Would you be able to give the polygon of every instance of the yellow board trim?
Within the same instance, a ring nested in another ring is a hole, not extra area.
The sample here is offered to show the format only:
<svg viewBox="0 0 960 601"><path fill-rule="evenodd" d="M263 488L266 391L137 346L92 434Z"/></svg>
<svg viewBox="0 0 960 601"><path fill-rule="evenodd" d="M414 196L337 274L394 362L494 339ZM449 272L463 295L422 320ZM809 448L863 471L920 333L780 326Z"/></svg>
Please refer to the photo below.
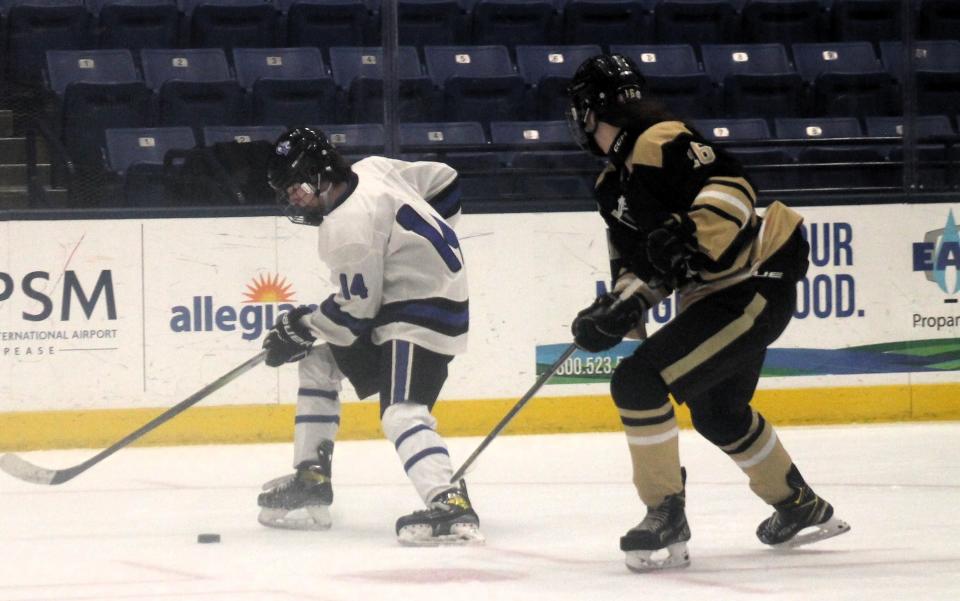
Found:
<svg viewBox="0 0 960 601"><path fill-rule="evenodd" d="M816 388L758 391L752 406L775 425L797 425L946 420L960 420L960 383L943 384ZM163 409L117 409L111 410L26 412L0 413L0 451L14 451L65 448L105 448L161 413ZM294 405L243 405L237 406L194 407L152 432L136 444L163 445L287 442L292 440ZM532 434L621 431L619 415L608 394L585 396L533 398L504 431L508 434ZM516 403L516 399L440 401L434 411L439 421L441 433L446 436L485 436ZM381 438L378 403L344 403L339 440ZM684 406L677 409L677 420L681 427L691 427L689 413Z"/></svg>

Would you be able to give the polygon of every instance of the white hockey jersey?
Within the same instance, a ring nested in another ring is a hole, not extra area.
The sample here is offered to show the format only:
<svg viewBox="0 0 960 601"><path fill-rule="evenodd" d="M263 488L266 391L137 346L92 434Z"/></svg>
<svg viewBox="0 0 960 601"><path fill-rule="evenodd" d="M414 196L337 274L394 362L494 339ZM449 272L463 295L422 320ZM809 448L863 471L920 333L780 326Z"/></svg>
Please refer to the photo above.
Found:
<svg viewBox="0 0 960 601"><path fill-rule="evenodd" d="M351 166L355 175L344 194L319 226L319 256L330 270L331 281L338 290L321 303L318 309L304 319L317 338L341 346L348 346L369 331L375 345L390 340L406 340L438 353L453 355L465 351L468 326L468 290L465 266L460 244L451 226L460 215L459 185L456 171L444 164L433 162L409 162L380 157L367 157Z"/></svg>

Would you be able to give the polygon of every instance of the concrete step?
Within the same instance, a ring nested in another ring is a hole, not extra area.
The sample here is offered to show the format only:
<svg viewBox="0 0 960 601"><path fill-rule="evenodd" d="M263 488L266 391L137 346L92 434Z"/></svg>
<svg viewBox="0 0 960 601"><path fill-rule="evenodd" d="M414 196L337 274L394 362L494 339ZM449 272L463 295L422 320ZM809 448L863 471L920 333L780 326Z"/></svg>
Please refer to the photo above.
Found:
<svg viewBox="0 0 960 601"><path fill-rule="evenodd" d="M27 164L0 164L0 186L15 186L26 185L27 179ZM38 173L43 184L48 184L50 181L50 164L45 163L37 165Z"/></svg>
<svg viewBox="0 0 960 601"><path fill-rule="evenodd" d="M13 112L10 110L0 110L0 137L9 137L13 135Z"/></svg>
<svg viewBox="0 0 960 601"><path fill-rule="evenodd" d="M26 139L22 137L0 137L0 164L8 164L25 163L27 159L26 154ZM40 162L46 162L49 156L44 141L37 139L37 160Z"/></svg>
<svg viewBox="0 0 960 601"><path fill-rule="evenodd" d="M26 186L0 186L0 211L7 209L26 209L30 208L29 198ZM46 198L49 203L54 206L66 206L68 202L68 191L63 188L52 188L46 187L45 192Z"/></svg>

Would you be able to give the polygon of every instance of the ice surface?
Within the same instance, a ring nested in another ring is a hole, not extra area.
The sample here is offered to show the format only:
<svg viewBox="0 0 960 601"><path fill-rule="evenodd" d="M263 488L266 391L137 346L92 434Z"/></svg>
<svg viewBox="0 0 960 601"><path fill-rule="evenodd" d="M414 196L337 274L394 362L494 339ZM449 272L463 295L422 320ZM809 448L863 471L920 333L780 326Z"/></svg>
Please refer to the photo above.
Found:
<svg viewBox="0 0 960 601"><path fill-rule="evenodd" d="M690 430L681 433L681 454L688 471L688 516L692 530L690 569L638 575L625 569L617 538L644 515L631 483L628 453L622 433L500 437L484 453L467 478L488 544L469 548L410 548L398 546L392 527L397 517L421 506L388 441L338 442L334 460L334 528L323 533L270 530L257 524L255 499L261 483L289 471L291 444L126 449L62 486L39 486L0 476L0 600L134 600L151 599L257 601L288 600L326 601L575 600L711 601L732 599L795 600L960 600L960 423L780 428L781 437L807 479L852 527L850 534L786 553L766 549L753 532L770 509L750 493L744 476L729 459ZM97 450L30 452L24 456L46 467L57 468L79 463ZM449 440L455 468L478 445L477 437ZM220 533L220 544L197 544L198 533Z"/></svg>

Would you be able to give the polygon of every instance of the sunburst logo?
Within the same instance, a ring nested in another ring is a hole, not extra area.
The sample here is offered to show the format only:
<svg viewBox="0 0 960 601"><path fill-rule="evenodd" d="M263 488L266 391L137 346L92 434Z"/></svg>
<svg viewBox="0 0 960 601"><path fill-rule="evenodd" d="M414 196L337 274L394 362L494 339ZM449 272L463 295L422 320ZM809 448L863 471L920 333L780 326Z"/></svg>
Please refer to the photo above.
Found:
<svg viewBox="0 0 960 601"><path fill-rule="evenodd" d="M260 275L255 278L252 283L247 285L247 292L242 293L248 299L242 302L246 303L268 303L295 302L294 293L291 289L292 285L287 283L285 279L278 274L273 275Z"/></svg>

